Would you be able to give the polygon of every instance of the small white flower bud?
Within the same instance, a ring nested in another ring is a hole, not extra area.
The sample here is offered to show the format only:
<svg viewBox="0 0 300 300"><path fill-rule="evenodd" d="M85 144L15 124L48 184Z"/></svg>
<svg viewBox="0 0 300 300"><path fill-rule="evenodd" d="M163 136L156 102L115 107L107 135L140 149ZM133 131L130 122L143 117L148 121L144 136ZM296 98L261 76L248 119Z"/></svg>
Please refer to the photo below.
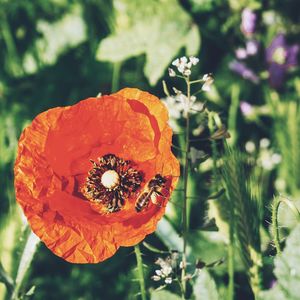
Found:
<svg viewBox="0 0 300 300"><path fill-rule="evenodd" d="M178 67L180 64L180 62L178 58L176 59L172 62L172 65Z"/></svg>
<svg viewBox="0 0 300 300"><path fill-rule="evenodd" d="M186 56L184 56L180 58L180 63L185 64L189 61L188 60Z"/></svg>
<svg viewBox="0 0 300 300"><path fill-rule="evenodd" d="M192 64L193 65L194 65L198 64L199 60L197 57L191 56L190 55L189 59Z"/></svg>
<svg viewBox="0 0 300 300"><path fill-rule="evenodd" d="M151 277L154 281L158 281L162 279L160 278L162 277L155 275Z"/></svg>
<svg viewBox="0 0 300 300"><path fill-rule="evenodd" d="M167 284L171 284L172 282L172 278L171 277L167 277L165 280L166 285Z"/></svg>
<svg viewBox="0 0 300 300"><path fill-rule="evenodd" d="M191 74L191 70L190 69L186 69L183 71L183 75L188 76L192 75Z"/></svg>
<svg viewBox="0 0 300 300"><path fill-rule="evenodd" d="M256 149L255 143L252 141L247 141L245 145L245 150L249 153L254 153Z"/></svg>
<svg viewBox="0 0 300 300"><path fill-rule="evenodd" d="M205 74L202 79L205 81L205 82L202 87L202 90L205 91L210 91L211 87L212 83L213 85L214 79L211 73L208 74Z"/></svg>
<svg viewBox="0 0 300 300"><path fill-rule="evenodd" d="M171 68L168 68L169 76L171 77L175 77L176 76L176 72Z"/></svg>
<svg viewBox="0 0 300 300"><path fill-rule="evenodd" d="M264 149L268 148L270 145L270 140L266 138L264 138L260 140L260 147Z"/></svg>

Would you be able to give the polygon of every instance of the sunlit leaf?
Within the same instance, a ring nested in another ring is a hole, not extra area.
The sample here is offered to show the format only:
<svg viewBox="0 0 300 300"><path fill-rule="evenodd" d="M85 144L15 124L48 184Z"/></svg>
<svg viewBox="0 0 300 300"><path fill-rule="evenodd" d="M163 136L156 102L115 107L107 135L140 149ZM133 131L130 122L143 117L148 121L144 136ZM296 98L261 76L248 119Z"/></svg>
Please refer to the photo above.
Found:
<svg viewBox="0 0 300 300"><path fill-rule="evenodd" d="M86 26L84 21L82 18L82 7L75 4L68 14L67 14L60 20L54 23L49 23L42 20L38 21L37 27L42 36L41 38L37 39L34 45L34 51L26 53L24 58L23 65L27 73L32 73L36 72L39 66L50 65L54 64L57 61L58 57L66 51L76 46L86 40L87 36L86 31Z"/></svg>
<svg viewBox="0 0 300 300"><path fill-rule="evenodd" d="M211 300L217 300L219 299L218 294L216 287L216 285L214 281L207 270L203 269L198 276L194 285L194 295L196 300L204 300L202 299Z"/></svg>
<svg viewBox="0 0 300 300"><path fill-rule="evenodd" d="M274 272L277 279L275 287L268 291L265 291L260 294L260 299L265 299L280 300L285 299L294 300L299 299L300 270L300 254L299 250L300 246L300 223L291 233L287 239L285 248L282 254L277 256L275 259L275 268Z"/></svg>
<svg viewBox="0 0 300 300"><path fill-rule="evenodd" d="M151 293L151 300L166 300L164 299L173 300L179 300L182 298L177 295L168 291L164 290L158 290L160 291L155 291Z"/></svg>
<svg viewBox="0 0 300 300"><path fill-rule="evenodd" d="M163 74L165 70L182 47L186 47L188 55L196 54L199 50L200 42L199 31L197 26L192 25L192 19L183 9L176 0L158 1L151 0L146 2L141 0L135 1L121 0L123 1L115 1L115 7L117 12L116 23L117 27L116 32L101 41L97 53L97 60L115 62L122 61L132 57L144 54L146 55L146 63L144 69L144 73L153 86ZM131 22L124 17L124 10L131 18ZM120 3L122 6L122 15L119 8Z"/></svg>

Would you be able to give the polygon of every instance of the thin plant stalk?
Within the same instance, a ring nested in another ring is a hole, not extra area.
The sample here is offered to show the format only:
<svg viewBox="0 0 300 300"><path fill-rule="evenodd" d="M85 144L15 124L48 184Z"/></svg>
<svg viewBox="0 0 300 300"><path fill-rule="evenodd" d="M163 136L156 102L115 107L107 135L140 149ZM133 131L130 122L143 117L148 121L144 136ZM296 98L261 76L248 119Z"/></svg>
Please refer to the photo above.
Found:
<svg viewBox="0 0 300 300"><path fill-rule="evenodd" d="M39 244L40 240L32 231L30 231L23 251L20 260L14 285L14 289L11 296L11 300L15 300L19 299L19 293L20 289L25 281L26 275L29 269Z"/></svg>
<svg viewBox="0 0 300 300"><path fill-rule="evenodd" d="M140 287L141 296L142 300L147 300L147 298L145 284L144 276L142 258L140 248L138 244L134 247L137 262L138 276L139 283Z"/></svg>
<svg viewBox="0 0 300 300"><path fill-rule="evenodd" d="M182 212L183 234L183 249L182 260L183 266L181 276L183 295L185 298L186 288L186 282L185 278L186 272L186 265L187 259L186 261L187 237L188 230L187 217L187 201L188 197L187 192L188 177L189 163L189 156L188 158L189 146L190 143L189 136L190 127L189 112L187 108L186 121L186 131L185 142L185 146L184 173L184 195ZM191 91L189 78L186 78L187 90L187 106L189 107L191 95Z"/></svg>
<svg viewBox="0 0 300 300"><path fill-rule="evenodd" d="M234 244L234 218L231 218L231 220L229 223L229 243L227 248L228 262L228 275L229 279L227 291L227 299L229 300L233 300L234 298L234 257L235 253ZM218 174L217 163L218 152L216 143L213 139L211 142L212 149L213 167L213 175L216 188L217 188L217 182L216 182L219 176ZM214 133L215 113L211 112L208 112L208 119L209 117L208 125L211 136ZM230 206L230 210L231 208L230 215L233 216L234 214L231 204Z"/></svg>
<svg viewBox="0 0 300 300"><path fill-rule="evenodd" d="M278 212L280 204L281 203L280 198L276 197L275 196L274 201L272 208L272 230L274 239L274 243L276 250L277 254L281 254L280 240L279 235L278 216Z"/></svg>
<svg viewBox="0 0 300 300"><path fill-rule="evenodd" d="M1 261L0 264L0 282L4 283L4 284L6 287L8 294L11 295L14 288L14 284L13 280L5 271L3 267Z"/></svg>
<svg viewBox="0 0 300 300"><path fill-rule="evenodd" d="M7 50L8 55L9 59L9 64L12 69L13 74L16 75L20 75L24 74L24 70L23 70L21 61L19 56L17 50L12 34L11 29L6 16L5 12L3 11L0 15L0 22L2 34Z"/></svg>
<svg viewBox="0 0 300 300"><path fill-rule="evenodd" d="M281 203L283 203L287 205L294 213L298 220L300 221L300 213L296 206L295 206L293 202L283 197L276 197L275 196L274 201L272 208L272 231L274 240L274 244L276 249L277 254L281 254L282 253L280 243L279 229L278 216L279 207Z"/></svg>
<svg viewBox="0 0 300 300"><path fill-rule="evenodd" d="M122 63L123 62L117 62L113 64L113 68L112 81L112 85L111 90L112 92L116 92L119 88L120 74Z"/></svg>

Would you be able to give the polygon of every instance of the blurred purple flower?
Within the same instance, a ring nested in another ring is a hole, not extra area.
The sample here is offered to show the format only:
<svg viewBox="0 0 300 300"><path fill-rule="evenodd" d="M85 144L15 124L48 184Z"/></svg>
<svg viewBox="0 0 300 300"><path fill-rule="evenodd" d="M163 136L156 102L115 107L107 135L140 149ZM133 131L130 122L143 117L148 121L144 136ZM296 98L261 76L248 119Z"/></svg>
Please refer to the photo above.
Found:
<svg viewBox="0 0 300 300"><path fill-rule="evenodd" d="M252 115L252 114L254 111L254 110L253 106L249 103L245 101L241 101L240 103L240 107L242 114L246 117Z"/></svg>
<svg viewBox="0 0 300 300"><path fill-rule="evenodd" d="M257 54L259 48L259 44L258 41L254 40L248 40L246 44L246 51L248 55L252 56Z"/></svg>
<svg viewBox="0 0 300 300"><path fill-rule="evenodd" d="M246 49L242 48L238 48L237 50L236 48L235 54L238 59L243 59L247 58L247 53Z"/></svg>
<svg viewBox="0 0 300 300"><path fill-rule="evenodd" d="M284 34L278 34L272 41L270 45L266 50L266 59L269 66L268 70L269 72L269 81L271 86L277 89L281 87L284 81L287 70L292 67L298 65L297 57L299 50L299 45L295 45L289 46L287 45L286 40Z"/></svg>
<svg viewBox="0 0 300 300"><path fill-rule="evenodd" d="M236 60L233 60L229 65L229 69L233 71L241 76L245 79L249 80L254 83L256 84L259 83L259 77L250 69L243 63Z"/></svg>
<svg viewBox="0 0 300 300"><path fill-rule="evenodd" d="M241 24L241 30L245 36L252 36L255 30L257 17L255 13L250 9L249 8L245 8L242 12L241 19L242 17Z"/></svg>

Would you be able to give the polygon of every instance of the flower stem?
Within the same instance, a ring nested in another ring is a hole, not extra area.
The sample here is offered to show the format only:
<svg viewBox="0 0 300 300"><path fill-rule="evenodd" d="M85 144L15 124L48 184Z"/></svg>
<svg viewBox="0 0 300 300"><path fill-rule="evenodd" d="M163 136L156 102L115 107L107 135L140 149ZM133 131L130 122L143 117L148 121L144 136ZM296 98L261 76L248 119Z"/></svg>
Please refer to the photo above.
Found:
<svg viewBox="0 0 300 300"><path fill-rule="evenodd" d="M37 249L38 244L39 246L40 239L31 231L30 231L19 263L17 274L16 276L14 289L12 293L11 300L15 300L19 299L19 294L20 288L21 288L32 261Z"/></svg>
<svg viewBox="0 0 300 300"><path fill-rule="evenodd" d="M275 196L274 201L272 208L272 230L274 238L274 243L276 250L277 254L281 254L280 241L279 235L278 218L278 211L280 204L281 203L280 198L276 197Z"/></svg>
<svg viewBox="0 0 300 300"><path fill-rule="evenodd" d="M189 156L188 158L190 140L189 139L190 124L189 115L189 109L187 109L186 120L186 127L185 146L184 179L184 195L182 212L183 232L183 251L182 258L183 266L181 276L182 288L184 296L185 296L186 290L186 282L185 278L186 272L186 259L187 237L188 230L187 217L187 198L188 200L187 193L188 176L189 164ZM191 96L190 83L189 79L187 78L186 77L187 91L187 97L188 101L187 105L189 106Z"/></svg>
<svg viewBox="0 0 300 300"><path fill-rule="evenodd" d="M283 197L276 197L275 196L274 201L272 208L272 231L274 238L274 243L277 253L277 254L281 254L280 239L279 233L278 214L279 207L281 203L285 204L293 211L295 215L298 219L300 222L300 213L299 211L293 202Z"/></svg>
<svg viewBox="0 0 300 300"><path fill-rule="evenodd" d="M14 288L14 284L13 280L5 271L3 267L1 261L0 264L0 282L4 283L6 287L8 293L10 296Z"/></svg>
<svg viewBox="0 0 300 300"><path fill-rule="evenodd" d="M117 62L113 64L113 68L112 81L112 85L111 90L112 92L116 92L119 88L120 75L121 65L122 67L122 62Z"/></svg>
<svg viewBox="0 0 300 300"><path fill-rule="evenodd" d="M229 227L229 243L227 248L228 262L228 275L229 279L227 291L227 300L234 300L234 260L235 253L234 242L235 244L234 237L234 230L235 226L234 221L234 213L232 205L230 205L230 213L229 211L230 216ZM214 190L218 190L218 179L219 177L217 163L218 155L218 151L216 141L212 139L211 143L212 151L213 164L213 168L214 186L213 185ZM208 124L210 135L214 135L213 134L215 130L214 126L215 122L217 126L220 127L221 123L217 115L213 112L208 112Z"/></svg>
<svg viewBox="0 0 300 300"><path fill-rule="evenodd" d="M137 262L138 273L140 288L141 296L142 300L147 300L145 284L143 269L143 265L142 260L140 248L138 244L134 246L135 253Z"/></svg>

